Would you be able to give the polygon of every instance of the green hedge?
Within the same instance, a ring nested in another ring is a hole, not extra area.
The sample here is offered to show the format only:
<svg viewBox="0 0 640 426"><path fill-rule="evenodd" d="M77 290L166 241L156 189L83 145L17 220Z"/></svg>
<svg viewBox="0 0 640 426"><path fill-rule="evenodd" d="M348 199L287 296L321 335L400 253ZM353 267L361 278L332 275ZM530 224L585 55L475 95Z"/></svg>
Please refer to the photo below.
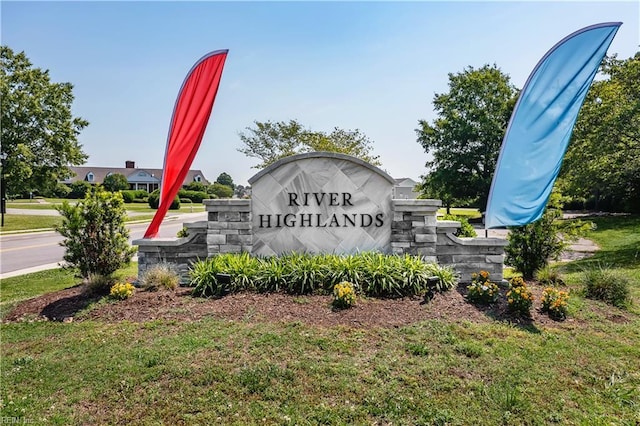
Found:
<svg viewBox="0 0 640 426"><path fill-rule="evenodd" d="M149 206L154 209L157 209L159 205L159 197L160 191L156 190L149 194L148 199ZM180 200L177 195L173 201L169 208L169 210L179 210L180 208Z"/></svg>
<svg viewBox="0 0 640 426"><path fill-rule="evenodd" d="M197 203L201 203L205 199L210 199L209 195L205 192L201 191L194 191L190 190L180 189L177 196L181 199L188 199L192 201L190 202Z"/></svg>
<svg viewBox="0 0 640 426"><path fill-rule="evenodd" d="M245 254L221 254L193 264L190 270L190 277L194 295L203 297L218 296L243 291L272 292L285 292L291 294L331 294L335 284L345 280L351 282L360 294L376 297L399 297L446 291L457 284L457 277L453 269L423 262L422 257L406 255L402 256L389 255L373 252L365 252L353 255L317 255L294 253L277 257L258 258ZM430 284L429 277L439 277L437 282ZM228 275L228 279L218 279L219 274Z"/></svg>
<svg viewBox="0 0 640 426"><path fill-rule="evenodd" d="M135 202L135 200L139 199L143 199L147 197L149 194L144 190L121 190L120 192L122 195L123 199L125 203L131 203Z"/></svg>

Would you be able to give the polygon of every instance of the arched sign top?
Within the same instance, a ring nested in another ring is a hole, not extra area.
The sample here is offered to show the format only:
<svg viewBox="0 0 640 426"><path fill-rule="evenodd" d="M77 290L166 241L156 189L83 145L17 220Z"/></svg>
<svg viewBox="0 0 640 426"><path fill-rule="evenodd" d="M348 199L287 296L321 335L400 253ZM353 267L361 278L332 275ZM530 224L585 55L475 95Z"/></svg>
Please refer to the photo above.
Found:
<svg viewBox="0 0 640 426"><path fill-rule="evenodd" d="M286 157L279 160L263 169L248 180L249 184L252 185L263 176L289 163L306 159L319 158L328 158L349 161L366 168L379 175L393 185L395 182L393 178L385 172L377 167L365 161L355 157L344 154L333 152L315 151L313 152L298 154Z"/></svg>

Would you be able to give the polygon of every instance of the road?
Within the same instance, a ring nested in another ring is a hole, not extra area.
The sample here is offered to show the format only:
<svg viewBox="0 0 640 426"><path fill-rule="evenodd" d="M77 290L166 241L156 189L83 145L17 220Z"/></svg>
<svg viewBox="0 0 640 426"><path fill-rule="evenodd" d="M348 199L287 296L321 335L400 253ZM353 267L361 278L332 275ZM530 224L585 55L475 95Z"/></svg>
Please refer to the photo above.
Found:
<svg viewBox="0 0 640 426"><path fill-rule="evenodd" d="M59 244L63 239L59 234L53 231L35 233L6 235L0 236L0 279L20 274L17 272L27 272L31 270L43 269L56 267L58 263L63 260L64 250ZM162 223L158 237L175 237L185 222L194 222L206 219L206 212L175 215L171 215ZM130 231L130 240L141 239L148 225L148 223L131 224L127 226Z"/></svg>

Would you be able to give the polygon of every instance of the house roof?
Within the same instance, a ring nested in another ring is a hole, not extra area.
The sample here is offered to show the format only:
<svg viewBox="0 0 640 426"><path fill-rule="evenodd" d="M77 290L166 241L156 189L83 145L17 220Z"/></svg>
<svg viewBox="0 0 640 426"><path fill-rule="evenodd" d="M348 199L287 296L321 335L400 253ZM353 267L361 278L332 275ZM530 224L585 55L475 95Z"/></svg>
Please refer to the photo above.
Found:
<svg viewBox="0 0 640 426"><path fill-rule="evenodd" d="M415 186L418 182L410 178L396 178L394 179L395 183L396 186L400 186L415 187Z"/></svg>
<svg viewBox="0 0 640 426"><path fill-rule="evenodd" d="M92 166L82 166L80 167L69 167L76 175L62 182L71 183L77 181L87 180L89 173L93 173L93 178L92 182L97 183L102 183L105 177L111 174L121 174L127 177L129 183L158 183L162 180L163 169L139 168L94 167ZM197 176L201 177L200 182L206 185L211 184L204 176L201 170L189 170L183 183L185 185L195 181Z"/></svg>

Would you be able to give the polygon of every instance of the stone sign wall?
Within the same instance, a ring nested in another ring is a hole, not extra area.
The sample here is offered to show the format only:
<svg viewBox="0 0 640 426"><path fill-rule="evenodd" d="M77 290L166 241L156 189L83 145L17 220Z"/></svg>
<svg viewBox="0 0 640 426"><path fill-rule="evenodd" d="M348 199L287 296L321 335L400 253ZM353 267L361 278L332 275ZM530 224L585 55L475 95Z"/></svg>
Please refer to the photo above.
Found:
<svg viewBox="0 0 640 426"><path fill-rule="evenodd" d="M266 168L249 180L252 190L251 207L253 231L253 253L259 255L275 255L293 251L317 253L349 253L372 250L390 252L391 196L394 180L381 170L354 157L333 153L312 152L285 158Z"/></svg>
<svg viewBox="0 0 640 426"><path fill-rule="evenodd" d="M460 275L462 281L470 281L472 272L489 271L493 280L502 280L505 240L493 238L459 238L454 235L460 224L454 221L437 221L437 211L441 204L440 200L421 200L391 199L393 179L381 170L358 159L341 154L316 152L285 158L268 167L249 180L252 185L252 200L225 199L204 201L208 216L206 221L186 225L190 236L179 239L143 239L132 242L138 246L139 275L155 263L166 262L176 265L184 282L188 281L187 272L191 263L222 253L236 253L245 252L265 256L290 252L345 253L373 250L386 253L420 255L427 261L452 266Z"/></svg>

